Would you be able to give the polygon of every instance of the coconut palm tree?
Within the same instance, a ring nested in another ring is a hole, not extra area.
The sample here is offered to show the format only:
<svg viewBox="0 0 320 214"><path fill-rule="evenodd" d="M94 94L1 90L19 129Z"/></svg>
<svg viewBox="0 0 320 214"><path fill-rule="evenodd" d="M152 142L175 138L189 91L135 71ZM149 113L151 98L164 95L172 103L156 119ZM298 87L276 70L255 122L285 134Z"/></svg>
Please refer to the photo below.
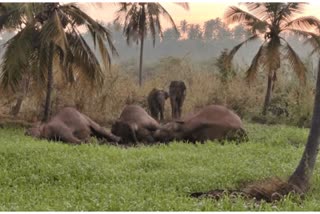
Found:
<svg viewBox="0 0 320 214"><path fill-rule="evenodd" d="M250 29L253 35L243 42L233 48L229 53L229 63L237 51L247 42L263 38L263 42L253 59L246 76L249 82L255 79L258 71L261 68L267 72L267 89L262 113L266 114L267 109L271 99L272 89L276 80L277 72L280 67L280 59L282 55L287 60L288 60L294 72L302 83L305 83L306 75L306 68L297 54L288 42L282 37L282 33L289 32L307 37L313 35L309 31L311 28L320 26L320 22L317 18L310 16L296 18L297 15L303 12L304 6L307 3L292 3L243 3L247 8L248 12L238 7L232 6L227 9L224 15L224 19L227 24L237 23L241 23L246 27Z"/></svg>
<svg viewBox="0 0 320 214"><path fill-rule="evenodd" d="M116 50L111 41L111 36L108 30L89 16L73 3L66 4L54 3L2 3L0 6L0 31L8 29L17 29L16 35L9 39L4 46L5 50L1 66L2 68L0 75L2 88L15 90L19 84L25 72L29 73L33 76L33 80L38 83L47 83L44 117L45 122L49 117L51 98L54 80L53 67L56 66L62 71L67 81L73 82L81 76L89 80L92 84L96 83L101 84L103 80L104 71L109 69L111 60L109 53L117 54ZM89 46L79 30L82 26L87 28L92 37L95 47L98 46L102 57L103 66L101 66L93 51Z"/></svg>
<svg viewBox="0 0 320 214"><path fill-rule="evenodd" d="M313 114L312 119L312 123L307 142L302 158L298 166L294 172L289 179L289 183L294 185L298 187L302 192L306 192L310 186L310 182L311 178L314 168L318 152L318 148L320 141L320 133L319 129L320 125L320 61L319 59L318 69L318 73L316 85L316 90L314 104Z"/></svg>
<svg viewBox="0 0 320 214"><path fill-rule="evenodd" d="M120 8L117 12L117 16L114 22L120 22L123 17L123 32L127 40L128 45L132 41L140 42L140 51L139 74L139 85L142 86L142 72L143 56L144 40L147 35L148 31L150 32L153 40L153 46L155 46L156 35L163 37L162 26L160 21L160 17L162 16L168 19L170 24L173 26L174 30L178 33L175 23L170 15L161 4L156 2L154 3L138 2L140 3L119 3ZM186 9L188 9L188 3L179 3Z"/></svg>

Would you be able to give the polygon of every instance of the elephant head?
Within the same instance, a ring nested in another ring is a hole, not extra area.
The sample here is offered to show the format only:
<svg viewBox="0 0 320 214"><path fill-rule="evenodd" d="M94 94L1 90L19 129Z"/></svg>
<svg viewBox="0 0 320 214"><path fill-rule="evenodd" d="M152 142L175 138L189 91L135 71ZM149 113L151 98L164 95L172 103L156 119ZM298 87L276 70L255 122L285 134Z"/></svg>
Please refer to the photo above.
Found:
<svg viewBox="0 0 320 214"><path fill-rule="evenodd" d="M183 121L171 121L173 122L166 123L166 124L162 126L154 132L153 137L154 137L156 141L165 142L169 142L173 140L183 140L184 130L183 126L185 122Z"/></svg>

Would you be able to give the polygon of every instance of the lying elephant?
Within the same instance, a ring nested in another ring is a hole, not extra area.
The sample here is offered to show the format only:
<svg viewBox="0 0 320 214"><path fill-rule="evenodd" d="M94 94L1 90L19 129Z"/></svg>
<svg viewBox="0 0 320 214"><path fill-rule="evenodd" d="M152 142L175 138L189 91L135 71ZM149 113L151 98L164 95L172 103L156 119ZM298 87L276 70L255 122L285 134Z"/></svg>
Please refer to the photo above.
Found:
<svg viewBox="0 0 320 214"><path fill-rule="evenodd" d="M207 140L247 140L247 135L245 131L241 120L238 115L223 106L215 105L212 105L205 107L201 110L193 115L189 117L179 121L175 121L167 123L155 132L154 135L155 140L163 142L168 142L174 140L183 140L191 142L197 142L195 141L203 142Z"/></svg>
<svg viewBox="0 0 320 214"><path fill-rule="evenodd" d="M164 118L164 108L166 99L169 97L169 93L163 90L161 90L154 88L149 94L147 99L148 103L148 107L150 111L151 115L154 119L162 121ZM159 117L160 115L160 119Z"/></svg>
<svg viewBox="0 0 320 214"><path fill-rule="evenodd" d="M152 136L153 132L159 128L161 128L157 121L150 116L143 108L137 105L127 105L123 110L121 114L119 119L115 121L115 122L112 126L111 131L113 134L121 137L121 143L127 144L131 142L135 143L142 142L147 142L151 143L154 142L154 138Z"/></svg>
<svg viewBox="0 0 320 214"><path fill-rule="evenodd" d="M32 128L28 129L25 134L31 136L38 138L42 138L50 140L61 141L74 144L79 144L88 140L91 136L95 136L99 139L105 139L111 142L119 142L120 138L108 132L102 127L85 115L81 113L74 108L70 107L66 107L61 110L53 117L46 123L39 123L35 124Z"/></svg>

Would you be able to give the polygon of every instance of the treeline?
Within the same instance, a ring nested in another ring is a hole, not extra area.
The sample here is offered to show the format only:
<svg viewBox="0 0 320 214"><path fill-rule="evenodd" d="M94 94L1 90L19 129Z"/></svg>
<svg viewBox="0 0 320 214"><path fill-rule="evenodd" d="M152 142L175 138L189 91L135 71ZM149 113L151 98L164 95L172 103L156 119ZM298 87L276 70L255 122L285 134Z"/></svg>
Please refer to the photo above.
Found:
<svg viewBox="0 0 320 214"><path fill-rule="evenodd" d="M159 61L162 58L171 57L175 57L179 58L188 57L195 63L208 63L214 64L214 62L225 49L231 50L236 45L248 38L252 33L240 24L236 25L232 28L228 28L219 17L204 22L202 25L189 23L185 20L180 21L177 25L178 31L177 33L173 28L169 28L164 31L162 39L158 34L156 37L156 43L154 48L153 46L152 39L149 35L145 40L145 45L144 49L145 53L144 58L147 66ZM114 57L113 62L120 64L125 64L138 65L139 46L134 43L128 46L125 38L122 32L122 26L118 23L107 23L106 26L112 34L114 44L119 54L119 57ZM262 39L257 42L250 43L240 50L236 56L234 62L236 67L245 67L250 64L253 57L256 53L262 41ZM311 47L300 42L301 38L293 35L286 34L285 36L290 42L293 48L297 49L300 57L305 61L307 61L311 51ZM93 44L89 37L89 33L85 33L84 37L88 38L88 42L93 48Z"/></svg>
<svg viewBox="0 0 320 214"><path fill-rule="evenodd" d="M215 63L215 61L225 49L231 50L236 45L243 41L251 35L250 31L246 29L240 24L235 26L231 29L226 26L220 18L216 18L204 22L202 25L189 23L185 20L180 21L177 32L172 28L166 29L163 33L163 37L157 36L155 47L153 47L151 36L147 36L145 43L145 64L150 65L158 61L162 58L171 57L175 57L179 58L188 57L195 63L200 63L210 65ZM119 54L119 57L114 57L112 62L119 64L130 64L135 67L138 63L139 46L134 44L128 46L125 38L122 32L122 26L118 23L108 23L104 25L111 31L114 44ZM251 43L244 47L237 55L234 62L236 67L245 67L249 65L259 46L262 42L262 38L259 42ZM300 57L312 67L314 67L313 59L310 59L309 55L312 50L311 47L300 42L301 38L287 34L286 36L294 49L296 49ZM2 32L0 40L0 44L3 44L16 33L12 32ZM84 37L93 49L94 44L90 38L89 32L84 32ZM4 51L0 51L1 57ZM99 55L98 50L95 54Z"/></svg>

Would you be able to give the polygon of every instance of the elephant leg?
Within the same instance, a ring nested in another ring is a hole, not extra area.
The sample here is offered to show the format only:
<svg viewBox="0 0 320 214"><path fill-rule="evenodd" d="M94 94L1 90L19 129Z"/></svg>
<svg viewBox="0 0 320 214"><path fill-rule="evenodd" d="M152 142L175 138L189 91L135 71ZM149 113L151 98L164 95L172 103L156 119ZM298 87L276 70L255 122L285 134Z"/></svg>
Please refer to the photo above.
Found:
<svg viewBox="0 0 320 214"><path fill-rule="evenodd" d="M59 138L64 142L70 143L73 144L81 144L81 140L74 136L72 132L69 130L67 129L62 131L58 134L59 136Z"/></svg>
<svg viewBox="0 0 320 214"><path fill-rule="evenodd" d="M93 136L97 137L99 139L105 139L109 142L118 142L120 141L120 137L116 136L111 133L107 132L103 127L97 126L96 127L90 126L91 131Z"/></svg>
<svg viewBox="0 0 320 214"><path fill-rule="evenodd" d="M51 126L46 126L44 130L43 130L44 132L42 137L49 140L58 141L62 141L68 143L77 144L81 144L81 140L75 136L73 134L72 130L63 124L58 124Z"/></svg>
<svg viewBox="0 0 320 214"><path fill-rule="evenodd" d="M88 117L86 115L86 117L90 131L91 131L91 136L94 136L98 138L99 139L105 139L110 142L117 142L121 139L120 138L116 136L111 133L107 132L105 129L95 122Z"/></svg>
<svg viewBox="0 0 320 214"><path fill-rule="evenodd" d="M182 108L184 100L184 97L182 97L177 101L178 103L178 118L180 118L182 113Z"/></svg>
<svg viewBox="0 0 320 214"><path fill-rule="evenodd" d="M150 109L151 116L155 119L157 120L158 116L158 112L155 106L153 104Z"/></svg>
<svg viewBox="0 0 320 214"><path fill-rule="evenodd" d="M175 111L175 117L176 119L180 118L180 103L178 97L175 102L176 102L175 108L176 106Z"/></svg>
<svg viewBox="0 0 320 214"><path fill-rule="evenodd" d="M160 105L160 121L163 121L164 119L164 105Z"/></svg>
<svg viewBox="0 0 320 214"><path fill-rule="evenodd" d="M176 102L175 99L177 99L173 96L171 97L170 98L171 107L172 115L172 119L175 119L176 106Z"/></svg>

